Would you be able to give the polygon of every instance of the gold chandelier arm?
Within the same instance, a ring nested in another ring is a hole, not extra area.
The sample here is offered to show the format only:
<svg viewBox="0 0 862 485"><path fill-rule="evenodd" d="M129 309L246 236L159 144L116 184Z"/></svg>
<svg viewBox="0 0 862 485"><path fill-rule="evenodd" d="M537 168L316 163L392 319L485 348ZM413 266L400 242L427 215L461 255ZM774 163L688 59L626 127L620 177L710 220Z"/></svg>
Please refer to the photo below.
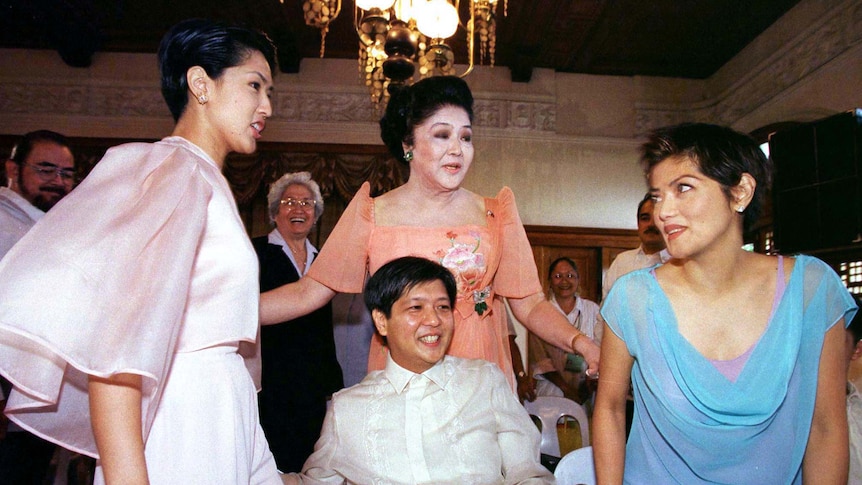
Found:
<svg viewBox="0 0 862 485"><path fill-rule="evenodd" d="M470 0L470 20L466 28L468 39L467 45L468 53L468 67L463 74L459 75L460 78L464 78L471 73L474 67L474 44L475 22L475 11L472 4L473 0Z"/></svg>
<svg viewBox="0 0 862 485"><path fill-rule="evenodd" d="M332 13L330 22L336 19L340 13L342 6L342 0L337 0L337 1L334 13Z"/></svg>
<svg viewBox="0 0 862 485"><path fill-rule="evenodd" d="M304 20L306 24L320 29L321 33L321 42L320 57L324 58L326 36L329 30L330 23L336 19L340 13L342 4L342 0L304 0L303 4Z"/></svg>

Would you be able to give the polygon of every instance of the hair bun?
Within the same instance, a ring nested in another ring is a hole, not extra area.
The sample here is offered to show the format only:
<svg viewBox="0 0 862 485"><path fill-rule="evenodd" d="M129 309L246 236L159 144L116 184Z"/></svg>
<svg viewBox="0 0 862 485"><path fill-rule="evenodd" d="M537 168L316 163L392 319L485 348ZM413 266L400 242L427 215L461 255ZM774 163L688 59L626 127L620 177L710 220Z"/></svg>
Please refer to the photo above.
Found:
<svg viewBox="0 0 862 485"><path fill-rule="evenodd" d="M455 106L465 110L471 122L473 121L473 97L466 82L456 76L435 76L420 80L410 86L398 86L391 95L384 116L380 119L381 137L393 156L400 160L404 159L404 144L413 145L413 130L444 106Z"/></svg>

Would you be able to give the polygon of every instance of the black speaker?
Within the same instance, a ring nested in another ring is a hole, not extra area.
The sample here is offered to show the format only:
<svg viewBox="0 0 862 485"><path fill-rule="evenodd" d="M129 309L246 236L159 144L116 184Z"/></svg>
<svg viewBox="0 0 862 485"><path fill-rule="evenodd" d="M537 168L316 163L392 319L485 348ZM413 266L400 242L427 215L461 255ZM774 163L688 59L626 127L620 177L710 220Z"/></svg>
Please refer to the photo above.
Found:
<svg viewBox="0 0 862 485"><path fill-rule="evenodd" d="M780 253L788 254L838 248L862 244L862 165L860 159L862 124L862 108L850 111L774 133L769 138L770 155L775 167L773 190L774 226L775 246Z"/></svg>

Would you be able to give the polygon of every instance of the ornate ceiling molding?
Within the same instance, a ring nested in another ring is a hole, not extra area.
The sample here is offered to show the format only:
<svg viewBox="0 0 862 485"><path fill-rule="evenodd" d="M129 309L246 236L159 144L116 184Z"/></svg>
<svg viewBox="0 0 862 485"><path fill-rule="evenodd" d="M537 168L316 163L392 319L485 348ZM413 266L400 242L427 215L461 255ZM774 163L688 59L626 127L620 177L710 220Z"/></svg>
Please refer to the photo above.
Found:
<svg viewBox="0 0 862 485"><path fill-rule="evenodd" d="M730 125L772 100L842 54L857 46L862 40L862 0L850 0L832 8L828 14L802 31L790 42L785 43L785 47L769 56L760 63L758 70L739 77L733 85L726 87L718 96L696 103L668 104L636 104L635 124L637 133L644 133L658 127L686 121L699 121Z"/></svg>

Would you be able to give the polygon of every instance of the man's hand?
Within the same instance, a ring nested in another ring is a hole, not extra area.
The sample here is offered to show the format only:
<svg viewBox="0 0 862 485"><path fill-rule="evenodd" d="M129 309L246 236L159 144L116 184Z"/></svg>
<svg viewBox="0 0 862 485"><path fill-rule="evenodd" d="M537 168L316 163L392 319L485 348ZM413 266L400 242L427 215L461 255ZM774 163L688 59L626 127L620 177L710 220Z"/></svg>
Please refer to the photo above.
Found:
<svg viewBox="0 0 862 485"><path fill-rule="evenodd" d="M536 396L536 383L534 378L530 374L525 374L522 376L516 376L517 386L517 391L519 399L522 403L526 400L531 402L535 400Z"/></svg>

